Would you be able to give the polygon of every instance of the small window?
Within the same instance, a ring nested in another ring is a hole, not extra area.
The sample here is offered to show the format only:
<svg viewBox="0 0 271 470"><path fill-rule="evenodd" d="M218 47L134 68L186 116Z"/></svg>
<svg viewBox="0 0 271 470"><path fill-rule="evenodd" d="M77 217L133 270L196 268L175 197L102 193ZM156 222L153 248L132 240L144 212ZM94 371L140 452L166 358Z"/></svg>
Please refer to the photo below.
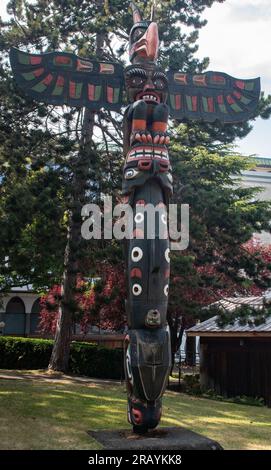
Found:
<svg viewBox="0 0 271 470"><path fill-rule="evenodd" d="M36 314L40 314L41 309L40 304L40 298L38 298L38 300L37 298L33 304L31 311L31 313Z"/></svg>
<svg viewBox="0 0 271 470"><path fill-rule="evenodd" d="M20 297L13 297L8 303L6 307L6 313L25 313L25 305L23 301Z"/></svg>

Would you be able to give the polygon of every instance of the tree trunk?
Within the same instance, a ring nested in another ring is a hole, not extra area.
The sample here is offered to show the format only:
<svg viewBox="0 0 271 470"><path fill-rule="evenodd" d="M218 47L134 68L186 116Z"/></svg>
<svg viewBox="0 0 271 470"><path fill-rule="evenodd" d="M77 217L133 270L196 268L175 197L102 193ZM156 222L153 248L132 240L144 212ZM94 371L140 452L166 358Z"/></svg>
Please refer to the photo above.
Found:
<svg viewBox="0 0 271 470"><path fill-rule="evenodd" d="M72 201L69 220L69 226L64 261L64 270L62 288L62 294L59 318L53 349L48 368L50 370L66 372L68 369L70 347L74 314L76 307L75 297L77 277L79 270L79 254L82 240L81 233L81 210L85 200L85 190L89 175L89 171L90 159L86 148L92 140L95 116L95 112L85 108L81 141L77 159L74 165L72 188ZM99 58L102 54L104 39L104 34L97 34L96 41L96 53ZM101 0L96 0L101 4Z"/></svg>
<svg viewBox="0 0 271 470"><path fill-rule="evenodd" d="M186 364L189 366L194 367L196 364L196 338L194 337L187 337L186 340Z"/></svg>
<svg viewBox="0 0 271 470"><path fill-rule="evenodd" d="M76 308L75 295L76 290L77 276L79 272L79 264L81 244L81 209L85 199L85 189L89 175L89 158L85 149L87 144L91 141L93 133L94 121L95 112L85 109L84 114L84 119L81 142L77 160L74 164L74 173L72 185L72 201L69 219L69 224L64 261L64 270L62 288L62 294L59 318L54 345L48 368L52 370L64 372L68 370L68 365L73 322L73 315Z"/></svg>

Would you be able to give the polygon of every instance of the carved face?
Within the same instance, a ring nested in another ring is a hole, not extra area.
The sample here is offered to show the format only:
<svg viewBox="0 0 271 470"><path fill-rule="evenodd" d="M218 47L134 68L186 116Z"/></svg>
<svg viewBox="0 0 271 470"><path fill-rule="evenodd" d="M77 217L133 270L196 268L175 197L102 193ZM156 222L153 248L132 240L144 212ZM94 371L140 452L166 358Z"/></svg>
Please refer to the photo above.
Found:
<svg viewBox="0 0 271 470"><path fill-rule="evenodd" d="M148 68L147 66L134 65L126 68L125 73L126 88L129 102L133 102L142 99L148 103L155 104L166 102L168 93L168 81L165 73L153 64L148 64Z"/></svg>
<svg viewBox="0 0 271 470"><path fill-rule="evenodd" d="M158 56L159 41L158 30L158 25L154 22L142 21L135 24L132 29L130 33L129 48L130 61L133 63L141 63L145 61L155 61Z"/></svg>

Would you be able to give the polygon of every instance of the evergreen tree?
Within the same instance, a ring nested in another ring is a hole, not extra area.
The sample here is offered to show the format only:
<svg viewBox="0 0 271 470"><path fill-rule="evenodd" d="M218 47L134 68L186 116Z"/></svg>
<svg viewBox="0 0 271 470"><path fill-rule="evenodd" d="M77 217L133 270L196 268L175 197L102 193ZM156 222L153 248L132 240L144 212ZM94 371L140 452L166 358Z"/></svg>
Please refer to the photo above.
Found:
<svg viewBox="0 0 271 470"><path fill-rule="evenodd" d="M128 35L132 22L128 1L107 0L36 0L30 3L25 0L11 0L8 5L9 20L1 23L0 44L1 56L0 71L0 104L1 108L0 129L1 200L0 205L0 246L1 280L3 289L15 284L29 282L40 287L54 284L61 276L65 246L65 261L61 319L59 333L51 364L53 368L63 370L67 367L72 316L76 309L76 281L78 273L85 275L95 272L97 263L105 256L114 261L120 257L120 247L114 242L82 242L79 235L81 206L87 201L99 202L101 192L116 194L120 184L122 160L122 116L104 111L95 114L65 107L61 109L34 102L23 95L12 80L8 63L8 51L12 45L33 52L46 52L54 50L71 51L83 57L99 57L125 63ZM235 137L245 136L251 129L252 121L238 125L216 125L188 123L173 126L175 138L172 147L176 178L175 202L192 202L192 243L190 256L206 264L214 254L218 244L225 243L224 257L229 252L228 271L237 269L230 247L233 240L236 253L241 242L246 241L260 220L264 226L269 216L267 207L255 202L254 209L246 210L252 192L247 194L229 189L217 196L222 184L229 182L231 170L237 174L243 168L239 160L221 158L229 152L222 144L232 142ZM161 44L160 66L191 72L202 72L208 65L208 59L199 60L194 57L197 47L198 30L206 23L201 18L202 11L213 4L213 0L171 0L167 2L157 2L157 20L159 24ZM262 98L255 116L269 117L270 99ZM150 13L151 3L146 0L138 3L147 18ZM237 197L243 202L242 216L235 211ZM180 24L191 27L190 33L184 33ZM229 223L230 216L234 218L234 228L229 229ZM190 269L183 254L179 258ZM186 174L186 191L181 187ZM223 232L219 243L219 229L223 226ZM206 170L209 183L203 183ZM245 222L244 227L238 229L238 223ZM213 189L212 182L215 174L217 179Z"/></svg>

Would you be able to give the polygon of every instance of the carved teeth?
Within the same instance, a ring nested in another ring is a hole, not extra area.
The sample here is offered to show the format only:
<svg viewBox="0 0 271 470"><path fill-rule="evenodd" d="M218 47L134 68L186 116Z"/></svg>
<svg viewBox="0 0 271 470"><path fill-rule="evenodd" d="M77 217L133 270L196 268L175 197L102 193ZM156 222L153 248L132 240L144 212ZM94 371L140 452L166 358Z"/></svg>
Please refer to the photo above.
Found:
<svg viewBox="0 0 271 470"><path fill-rule="evenodd" d="M143 95L143 99L146 100L148 100L157 101L157 97L153 95Z"/></svg>

